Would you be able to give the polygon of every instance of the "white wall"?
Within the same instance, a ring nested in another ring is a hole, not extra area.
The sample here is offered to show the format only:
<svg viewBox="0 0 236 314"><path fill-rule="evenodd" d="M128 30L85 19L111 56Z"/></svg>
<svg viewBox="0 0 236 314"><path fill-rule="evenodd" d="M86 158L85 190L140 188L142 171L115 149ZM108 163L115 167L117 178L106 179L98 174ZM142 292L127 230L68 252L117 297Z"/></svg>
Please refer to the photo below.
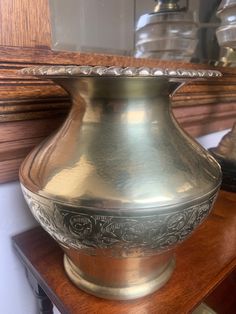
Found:
<svg viewBox="0 0 236 314"><path fill-rule="evenodd" d="M30 287L26 279L24 269L22 265L15 254L11 244L11 236L21 232L34 226L36 223L31 214L23 198L18 181L12 183L0 185L1 218L0 223L0 239L1 247L0 270L0 314L37 314L35 300ZM199 138L198 141L207 148L216 146L221 138L228 130L207 135Z"/></svg>
<svg viewBox="0 0 236 314"><path fill-rule="evenodd" d="M202 146L208 149L209 148L216 147L218 144L220 140L224 135L230 131L230 129L225 130L216 132L206 135L199 137L197 140Z"/></svg>
<svg viewBox="0 0 236 314"><path fill-rule="evenodd" d="M11 236L30 228L36 225L36 223L28 209L21 192L20 187L18 182L12 182L12 183L0 185L0 202L1 206L0 233L0 247L1 251L0 256L0 314L37 314L35 299L31 289L26 279L24 269L18 258L16 256L11 243Z"/></svg>

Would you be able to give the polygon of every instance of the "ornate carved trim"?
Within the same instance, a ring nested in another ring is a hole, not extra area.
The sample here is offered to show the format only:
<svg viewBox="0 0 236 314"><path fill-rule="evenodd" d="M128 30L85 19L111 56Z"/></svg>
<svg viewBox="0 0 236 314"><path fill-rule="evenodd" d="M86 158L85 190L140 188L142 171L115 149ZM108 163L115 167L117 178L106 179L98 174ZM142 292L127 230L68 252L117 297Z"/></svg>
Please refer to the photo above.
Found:
<svg viewBox="0 0 236 314"><path fill-rule="evenodd" d="M77 208L70 206L61 204L34 194L28 190L22 187L25 198L34 216L52 237L62 245L76 249L83 250L89 254L104 254L119 257L152 255L171 248L184 240L208 215L216 198L216 194L199 204L181 209L177 207L170 212L154 212L146 214L130 216L130 212L117 214L113 213L111 214L83 208Z"/></svg>
<svg viewBox="0 0 236 314"><path fill-rule="evenodd" d="M160 77L187 78L197 78L218 77L222 76L221 72L213 70L208 70L204 69L200 70L188 69L171 69L143 67L127 67L113 66L109 67L101 66L33 66L35 67L24 68L19 72L24 75L45 76L53 77L56 76L111 76L144 77Z"/></svg>

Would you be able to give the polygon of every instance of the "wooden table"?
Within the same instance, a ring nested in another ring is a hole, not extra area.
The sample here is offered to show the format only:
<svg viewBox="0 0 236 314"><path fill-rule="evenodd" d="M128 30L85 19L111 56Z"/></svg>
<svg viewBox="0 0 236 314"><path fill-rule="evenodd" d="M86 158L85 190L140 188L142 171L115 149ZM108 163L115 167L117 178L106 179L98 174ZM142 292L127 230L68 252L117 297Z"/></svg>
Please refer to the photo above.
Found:
<svg viewBox="0 0 236 314"><path fill-rule="evenodd" d="M219 313L228 314L236 313L236 194L221 191L212 213L209 217L190 238L176 249L176 270L167 284L154 294L134 301L108 301L91 296L81 291L71 283L64 272L62 260L63 254L56 242L52 239L39 227L33 229L13 237L13 243L18 254L26 269L32 286L39 300L40 312L46 314L52 313L52 301L62 314L91 314L95 313L118 314L180 314L189 313L203 300Z"/></svg>

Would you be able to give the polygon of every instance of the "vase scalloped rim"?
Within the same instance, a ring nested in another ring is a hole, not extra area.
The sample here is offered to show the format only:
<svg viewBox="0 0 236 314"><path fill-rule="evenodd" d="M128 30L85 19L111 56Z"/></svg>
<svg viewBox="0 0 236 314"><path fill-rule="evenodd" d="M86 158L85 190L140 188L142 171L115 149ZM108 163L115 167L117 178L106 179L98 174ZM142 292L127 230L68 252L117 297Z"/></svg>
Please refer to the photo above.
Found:
<svg viewBox="0 0 236 314"><path fill-rule="evenodd" d="M109 67L101 66L76 66L74 65L70 66L37 66L20 69L20 75L25 75L43 77L72 77L76 76L81 77L102 77L100 76L109 77L156 77L179 78L189 78L193 79L217 77L222 77L222 72L215 70L201 69L197 70L191 69L177 69L142 67L123 67L113 66Z"/></svg>

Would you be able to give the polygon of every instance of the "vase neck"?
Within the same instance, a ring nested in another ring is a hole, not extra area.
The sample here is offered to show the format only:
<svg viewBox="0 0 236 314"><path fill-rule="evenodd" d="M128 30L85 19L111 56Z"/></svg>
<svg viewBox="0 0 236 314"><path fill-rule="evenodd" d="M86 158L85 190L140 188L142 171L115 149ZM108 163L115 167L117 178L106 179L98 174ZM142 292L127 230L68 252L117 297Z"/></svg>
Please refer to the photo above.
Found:
<svg viewBox="0 0 236 314"><path fill-rule="evenodd" d="M172 82L165 78L152 78L106 77L92 77L86 78L55 79L56 83L61 85L64 89L68 91L72 98L73 105L70 116L71 118L85 122L94 123L106 122L107 123L123 123L121 124L143 123L163 120L163 116L169 115L170 109L170 104L169 97L183 82Z"/></svg>
<svg viewBox="0 0 236 314"><path fill-rule="evenodd" d="M168 97L174 93L183 83L183 80L179 80L175 79L174 81L166 77L83 77L77 78L73 77L71 78L57 78L53 79L56 83L60 85L67 91L68 91L72 98L73 99L78 97L78 95L86 100L99 98L108 99L143 99L161 97Z"/></svg>

